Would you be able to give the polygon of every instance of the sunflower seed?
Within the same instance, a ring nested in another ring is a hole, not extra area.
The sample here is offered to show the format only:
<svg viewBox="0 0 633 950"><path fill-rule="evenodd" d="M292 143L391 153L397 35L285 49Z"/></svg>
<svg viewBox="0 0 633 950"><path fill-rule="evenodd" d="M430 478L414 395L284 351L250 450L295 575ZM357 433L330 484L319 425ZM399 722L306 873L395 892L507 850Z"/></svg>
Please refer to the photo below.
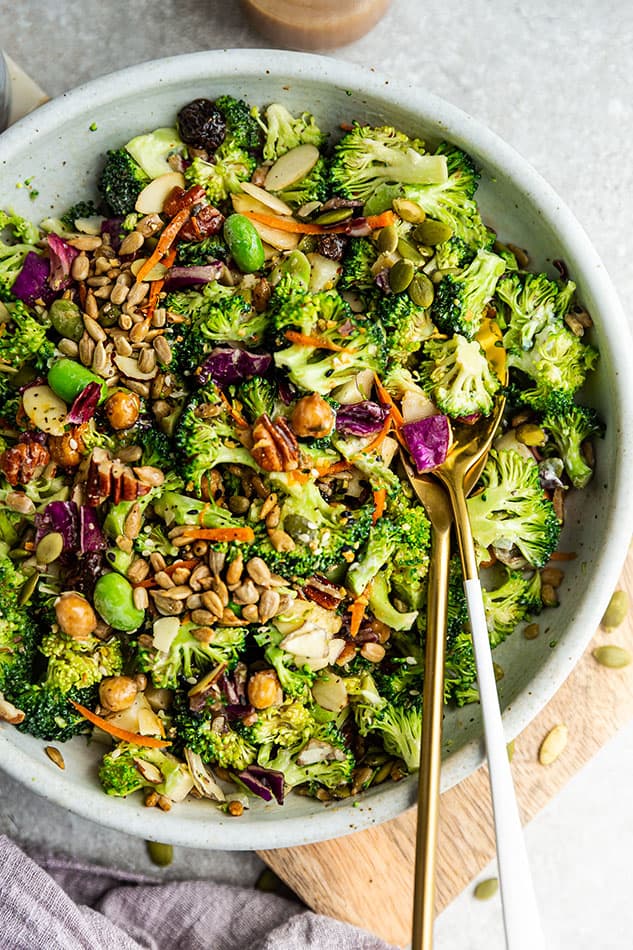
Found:
<svg viewBox="0 0 633 950"><path fill-rule="evenodd" d="M246 570L248 574L255 583L265 587L270 586L271 576L271 572L261 557L252 557L246 564Z"/></svg>
<svg viewBox="0 0 633 950"><path fill-rule="evenodd" d="M85 366L91 366L94 353L95 346L94 342L87 332L84 332L78 345L78 353L81 363Z"/></svg>
<svg viewBox="0 0 633 950"><path fill-rule="evenodd" d="M204 607L217 617L221 619L225 606L218 596L214 591L209 590L203 593L201 598Z"/></svg>
<svg viewBox="0 0 633 950"><path fill-rule="evenodd" d="M44 750L46 754L49 758L56 766L62 770L66 769L65 768L65 761L61 752L56 747L50 746L46 746Z"/></svg>
<svg viewBox="0 0 633 950"><path fill-rule="evenodd" d="M133 592L133 602L135 607L139 610L146 610L149 605L149 599L147 590L142 587L136 587Z"/></svg>
<svg viewBox="0 0 633 950"><path fill-rule="evenodd" d="M71 266L71 274L74 280L79 281L83 281L89 276L89 262L85 253L80 253L74 260Z"/></svg>
<svg viewBox="0 0 633 950"><path fill-rule="evenodd" d="M160 570L154 574L154 579L159 586L165 590L176 586L170 575L163 570Z"/></svg>
<svg viewBox="0 0 633 950"><path fill-rule="evenodd" d="M119 249L119 254L122 256L132 255L141 249L145 239L138 229L129 233L123 240Z"/></svg>
<svg viewBox="0 0 633 950"><path fill-rule="evenodd" d="M153 343L156 355L160 363L168 366L172 358L172 354L170 346L164 336L157 336Z"/></svg>
<svg viewBox="0 0 633 950"><path fill-rule="evenodd" d="M239 605L256 604L259 600L260 594L252 580L247 580L236 588L233 593L233 599L235 603Z"/></svg>
<svg viewBox="0 0 633 950"><path fill-rule="evenodd" d="M264 590L260 598L258 606L258 618L261 623L265 623L278 614L280 605L280 596L275 590Z"/></svg>
<svg viewBox="0 0 633 950"><path fill-rule="evenodd" d="M226 572L226 582L228 586L237 585L241 579L243 568L243 557L241 551L239 551L236 556L231 562Z"/></svg>
<svg viewBox="0 0 633 950"><path fill-rule="evenodd" d="M218 618L215 614L208 610L202 609L192 610L191 617L192 622L200 626L209 626L215 624Z"/></svg>
<svg viewBox="0 0 633 950"><path fill-rule="evenodd" d="M149 290L149 284L141 281L133 286L129 292L126 303L129 307L138 306L145 298Z"/></svg>
<svg viewBox="0 0 633 950"><path fill-rule="evenodd" d="M124 521L124 534L129 538L133 540L138 537L141 529L143 517L139 503L135 502L130 509L130 510Z"/></svg>

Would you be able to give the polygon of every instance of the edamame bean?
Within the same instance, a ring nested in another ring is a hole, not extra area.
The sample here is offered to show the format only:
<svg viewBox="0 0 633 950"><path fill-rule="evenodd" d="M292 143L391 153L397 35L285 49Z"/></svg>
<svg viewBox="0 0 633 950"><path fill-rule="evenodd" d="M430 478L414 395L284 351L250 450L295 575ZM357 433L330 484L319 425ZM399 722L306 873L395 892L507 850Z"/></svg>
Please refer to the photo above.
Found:
<svg viewBox="0 0 633 950"><path fill-rule="evenodd" d="M58 299L53 302L49 309L49 317L54 328L62 337L70 339L78 343L84 333L84 327L78 306L70 300Z"/></svg>
<svg viewBox="0 0 633 950"><path fill-rule="evenodd" d="M294 278L302 282L306 288L309 286L311 274L311 265L309 260L303 252L298 250L292 250L280 267L284 274L288 274Z"/></svg>
<svg viewBox="0 0 633 950"><path fill-rule="evenodd" d="M231 214L224 223L223 234L235 263L243 273L252 273L262 268L265 258L263 246L259 235L252 222L242 214Z"/></svg>
<svg viewBox="0 0 633 950"><path fill-rule="evenodd" d="M90 382L98 382L102 388L102 399L107 393L107 388L100 377L75 361L63 358L55 362L51 367L48 373L48 383L52 390L69 405Z"/></svg>
<svg viewBox="0 0 633 950"><path fill-rule="evenodd" d="M101 618L115 629L131 632L137 629L143 622L145 613L134 606L133 595L133 589L130 583L118 573L112 572L101 575L95 586L93 598L94 605Z"/></svg>

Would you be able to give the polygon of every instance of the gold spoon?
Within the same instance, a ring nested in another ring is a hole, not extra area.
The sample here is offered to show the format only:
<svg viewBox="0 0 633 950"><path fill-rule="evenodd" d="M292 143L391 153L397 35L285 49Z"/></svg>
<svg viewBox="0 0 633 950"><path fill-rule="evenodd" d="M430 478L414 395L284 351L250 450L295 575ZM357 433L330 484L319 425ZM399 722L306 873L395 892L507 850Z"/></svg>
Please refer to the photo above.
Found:
<svg viewBox="0 0 633 950"><path fill-rule="evenodd" d="M454 426L453 443L445 462L432 472L447 489L453 511L464 576L464 586L473 640L495 824L498 867L507 950L541 950L545 945L508 758L489 641L477 561L466 500L469 471L485 462L498 427L505 403L505 397L498 397L494 413L472 425ZM503 385L507 382L507 367L498 326L492 320L484 320L477 338Z"/></svg>

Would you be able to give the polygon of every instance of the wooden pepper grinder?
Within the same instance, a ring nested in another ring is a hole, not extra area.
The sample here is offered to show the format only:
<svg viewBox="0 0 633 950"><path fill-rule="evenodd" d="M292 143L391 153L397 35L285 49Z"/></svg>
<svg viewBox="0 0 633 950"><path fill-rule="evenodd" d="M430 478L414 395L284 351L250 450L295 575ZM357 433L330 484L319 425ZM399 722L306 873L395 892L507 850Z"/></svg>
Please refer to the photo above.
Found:
<svg viewBox="0 0 633 950"><path fill-rule="evenodd" d="M277 46L305 50L328 49L345 45L358 39L370 30L382 17L390 5L391 0L242 0L243 6L254 26Z"/></svg>

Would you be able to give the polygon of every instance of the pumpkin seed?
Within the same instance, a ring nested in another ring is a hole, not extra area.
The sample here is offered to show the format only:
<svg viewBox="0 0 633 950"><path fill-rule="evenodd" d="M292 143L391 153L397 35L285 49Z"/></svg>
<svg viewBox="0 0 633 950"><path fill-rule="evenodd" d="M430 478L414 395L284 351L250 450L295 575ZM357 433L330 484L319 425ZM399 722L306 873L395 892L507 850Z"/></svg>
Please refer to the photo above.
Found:
<svg viewBox="0 0 633 950"><path fill-rule="evenodd" d="M381 229L377 238L377 247L380 252L385 253L392 253L396 250L398 243L398 234L396 226L392 224Z"/></svg>
<svg viewBox="0 0 633 950"><path fill-rule="evenodd" d="M474 895L477 900L487 900L496 895L499 885L498 878L495 877L479 882L474 889Z"/></svg>
<svg viewBox="0 0 633 950"><path fill-rule="evenodd" d="M349 219L353 214L353 208L338 208L325 212L314 219L315 223L321 225L335 224Z"/></svg>
<svg viewBox="0 0 633 950"><path fill-rule="evenodd" d="M517 441L528 446L538 446L542 445L547 441L547 437L544 431L541 427L531 423L526 422L518 426L515 431Z"/></svg>
<svg viewBox="0 0 633 950"><path fill-rule="evenodd" d="M539 624L533 623L525 627L523 633L526 640L532 640L536 639L539 635L540 631Z"/></svg>
<svg viewBox="0 0 633 950"><path fill-rule="evenodd" d="M43 537L37 544L35 553L37 562L41 564L52 564L61 554L64 547L64 540L62 534L58 532L51 532Z"/></svg>
<svg viewBox="0 0 633 950"><path fill-rule="evenodd" d="M398 198L392 202L393 210L404 220L411 223L420 223L424 221L426 216L424 209L417 203L408 199Z"/></svg>
<svg viewBox="0 0 633 950"><path fill-rule="evenodd" d="M23 585L18 596L18 603L20 607L26 605L35 591L39 580L39 574L34 572Z"/></svg>
<svg viewBox="0 0 633 950"><path fill-rule="evenodd" d="M601 621L601 625L605 631L609 632L620 626L626 618L629 607L629 600L628 593L624 590L616 590L612 596Z"/></svg>
<svg viewBox="0 0 633 950"><path fill-rule="evenodd" d="M553 727L543 740L539 749L538 757L540 764L547 766L553 764L563 751L567 744L568 738L568 729L566 725L562 723Z"/></svg>
<svg viewBox="0 0 633 950"><path fill-rule="evenodd" d="M149 857L154 864L160 867L164 867L170 865L173 860L173 845L157 842L147 841L146 844Z"/></svg>
<svg viewBox="0 0 633 950"><path fill-rule="evenodd" d="M624 668L632 662L633 658L628 650L616 645L608 644L596 648L591 652L597 662L606 667L614 669Z"/></svg>
<svg viewBox="0 0 633 950"><path fill-rule="evenodd" d="M513 759L515 751L515 740L508 742L506 747L507 751L508 761L511 763Z"/></svg>
<svg viewBox="0 0 633 950"><path fill-rule="evenodd" d="M443 222L430 219L425 219L416 229L416 239L422 243L429 246L435 246L445 242L451 238L453 233L452 228Z"/></svg>
<svg viewBox="0 0 633 950"><path fill-rule="evenodd" d="M416 264L421 264L425 261L423 257L415 246L404 238L400 238L397 245L397 249L403 259L409 260Z"/></svg>
<svg viewBox="0 0 633 950"><path fill-rule="evenodd" d="M393 266L389 272L389 282L391 290L395 293L400 293L405 291L411 283L414 275L414 267L412 262L407 260L400 260Z"/></svg>
<svg viewBox="0 0 633 950"><path fill-rule="evenodd" d="M413 278L408 288L408 293L413 303L420 307L427 308L431 306L434 298L434 287L432 282L426 274L421 273L417 273Z"/></svg>

